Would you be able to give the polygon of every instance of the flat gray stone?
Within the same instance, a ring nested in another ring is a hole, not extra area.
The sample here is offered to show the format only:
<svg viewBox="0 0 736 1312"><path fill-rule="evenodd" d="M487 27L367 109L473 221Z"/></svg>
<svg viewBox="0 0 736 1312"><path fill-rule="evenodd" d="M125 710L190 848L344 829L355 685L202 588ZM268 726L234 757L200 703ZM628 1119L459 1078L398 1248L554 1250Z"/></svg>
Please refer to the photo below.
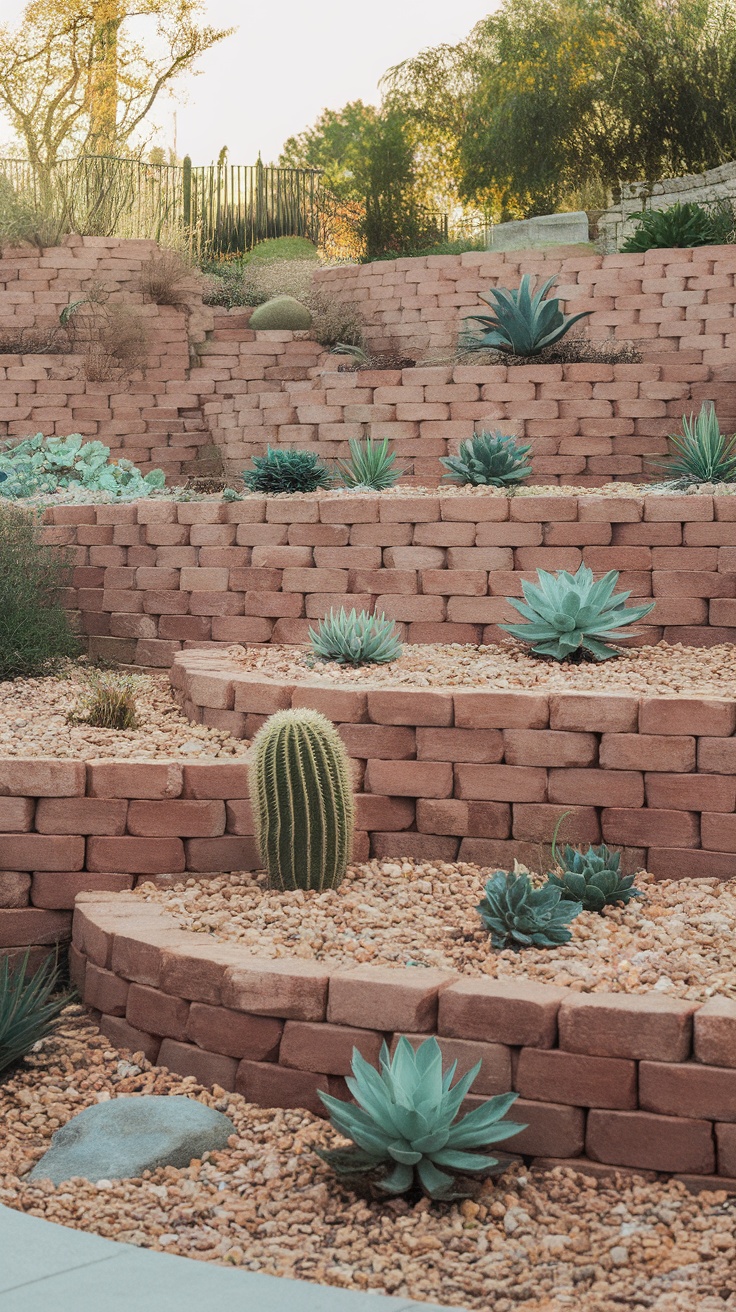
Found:
<svg viewBox="0 0 736 1312"><path fill-rule="evenodd" d="M120 1097L88 1107L55 1132L48 1150L32 1170L28 1178L50 1179L55 1185L77 1176L90 1180L134 1178L163 1165L184 1167L207 1151L224 1148L236 1129L229 1118L193 1099L181 1096L132 1095Z"/></svg>
<svg viewBox="0 0 736 1312"><path fill-rule="evenodd" d="M496 225L491 230L488 249L502 251L537 248L544 246L589 243L589 228L587 212L582 211L538 216L525 220L510 221Z"/></svg>

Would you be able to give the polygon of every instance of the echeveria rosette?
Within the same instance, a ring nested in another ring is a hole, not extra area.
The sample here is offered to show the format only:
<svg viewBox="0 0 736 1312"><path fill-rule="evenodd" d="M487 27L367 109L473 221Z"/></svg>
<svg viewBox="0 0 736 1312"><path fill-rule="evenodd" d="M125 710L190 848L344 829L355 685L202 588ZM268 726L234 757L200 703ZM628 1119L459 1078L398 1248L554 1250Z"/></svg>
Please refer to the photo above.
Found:
<svg viewBox="0 0 736 1312"><path fill-rule="evenodd" d="M490 932L492 945L496 949L532 947L552 948L568 942L572 936L567 926L580 912L582 904L563 901L561 891L549 883L539 888L534 887L529 875L517 869L513 872L498 871L486 882L483 899L477 907L484 925Z"/></svg>
<svg viewBox="0 0 736 1312"><path fill-rule="evenodd" d="M586 651L598 661L609 659L620 654L608 642L636 635L627 627L651 613L654 602L632 607L624 605L632 593L628 591L614 594L620 573L612 569L596 582L590 569L582 564L574 576L564 570L554 574L538 569L538 583L522 581L523 601L513 598L506 599L525 619L527 623L501 624L501 628L530 646L535 653L563 661L577 652Z"/></svg>
<svg viewBox="0 0 736 1312"><path fill-rule="evenodd" d="M592 312L586 310L566 317L561 310L559 298L544 299L555 281L555 276L547 279L536 293L532 294L531 275L525 274L521 279L519 288L512 290L501 287L491 288L487 295L480 295L491 307L493 314L468 316L467 322L478 322L485 331L481 334L466 333L461 344L467 349L492 349L520 356L532 356L555 344L569 331L574 324Z"/></svg>
<svg viewBox="0 0 736 1312"><path fill-rule="evenodd" d="M634 887L635 875L623 876L620 871L621 853L612 851L604 844L599 847L589 846L587 852L567 844L561 855L553 845L553 857L559 869L547 875L548 884L559 890L563 901L581 903L585 911L600 913L608 906L627 905L631 899L643 896L642 892Z"/></svg>
<svg viewBox="0 0 736 1312"><path fill-rule="evenodd" d="M418 1185L431 1199L446 1199L467 1196L468 1190L458 1192L455 1175L486 1174L499 1164L497 1159L479 1150L507 1139L526 1126L502 1120L518 1096L515 1092L493 1097L457 1121L459 1110L483 1064L479 1062L453 1085L457 1061L443 1074L441 1048L435 1036L423 1041L415 1050L407 1038L400 1037L392 1058L384 1042L377 1071L354 1048L351 1075L346 1082L357 1106L320 1092L334 1129L354 1142L353 1148L319 1151L319 1155L340 1175L381 1173L376 1186L388 1194L399 1195Z"/></svg>

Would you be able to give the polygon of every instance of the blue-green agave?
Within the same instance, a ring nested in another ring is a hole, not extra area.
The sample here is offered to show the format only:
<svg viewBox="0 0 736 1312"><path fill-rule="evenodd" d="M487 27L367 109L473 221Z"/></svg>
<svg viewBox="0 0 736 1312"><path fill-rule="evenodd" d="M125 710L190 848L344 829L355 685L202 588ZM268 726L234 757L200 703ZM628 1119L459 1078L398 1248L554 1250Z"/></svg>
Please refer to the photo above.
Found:
<svg viewBox="0 0 736 1312"><path fill-rule="evenodd" d="M560 340L574 324L592 312L584 311L571 315L564 315L560 308L559 297L545 298L555 281L554 276L546 280L537 292L533 293L531 275L525 274L521 279L519 288L512 290L501 287L491 288L487 295L481 293L481 298L491 306L492 314L468 316L467 322L478 322L484 331L480 334L470 333L464 336L463 345L468 349L493 349L521 356L533 356Z"/></svg>
<svg viewBox="0 0 736 1312"><path fill-rule="evenodd" d="M685 485L700 483L733 483L736 479L736 435L722 434L712 401L705 401L697 415L683 416L681 434L669 435L674 452L666 459L652 462L663 467L671 478Z"/></svg>
<svg viewBox="0 0 736 1312"><path fill-rule="evenodd" d="M613 594L620 574L613 569L595 583L592 570L582 564L574 576L564 570L554 574L538 569L538 584L522 581L523 601L513 598L506 599L525 619L527 623L501 624L501 628L529 645L534 652L562 661L577 653L587 652L600 662L620 654L606 643L617 638L627 638L636 635L627 628L650 613L654 606L653 602L631 607L625 605L631 591Z"/></svg>
<svg viewBox="0 0 736 1312"><path fill-rule="evenodd" d="M349 440L349 458L337 460L338 475L345 486L380 491L394 486L404 471L395 465L396 455L390 449L389 439L385 438L380 442L369 437L363 441L354 438Z"/></svg>
<svg viewBox="0 0 736 1312"><path fill-rule="evenodd" d="M531 444L520 444L514 437L497 432L482 431L461 442L456 455L439 458L448 472L443 477L458 483L475 486L491 486L506 487L521 482L531 474L533 468L524 458L531 449Z"/></svg>
<svg viewBox="0 0 736 1312"><path fill-rule="evenodd" d="M457 1191L455 1173L485 1175L499 1164L496 1158L477 1151L507 1139L527 1127L503 1119L518 1096L515 1092L493 1097L457 1121L459 1110L483 1064L479 1062L453 1085L457 1061L443 1074L442 1052L435 1036L425 1040L415 1049L406 1037L399 1038L393 1057L384 1042L377 1071L354 1049L348 1086L357 1106L320 1092L334 1128L353 1141L354 1147L318 1152L338 1174L353 1175L382 1171L377 1187L390 1194L402 1194L417 1185L433 1200L467 1196L468 1191Z"/></svg>
<svg viewBox="0 0 736 1312"><path fill-rule="evenodd" d="M359 613L353 608L349 613L342 607L339 612L332 611L320 622L316 630L310 628L309 635L314 655L322 660L355 666L371 663L387 663L397 659L402 654L402 646L394 622L381 614L370 614L364 610Z"/></svg>
<svg viewBox="0 0 736 1312"><path fill-rule="evenodd" d="M477 907L484 925L491 933L492 946L501 949L508 947L518 950L523 947L554 947L569 941L572 936L567 926L580 912L582 904L563 901L561 891L548 883L540 888L535 888L528 874L517 869L512 872L497 871L485 885L484 897Z"/></svg>

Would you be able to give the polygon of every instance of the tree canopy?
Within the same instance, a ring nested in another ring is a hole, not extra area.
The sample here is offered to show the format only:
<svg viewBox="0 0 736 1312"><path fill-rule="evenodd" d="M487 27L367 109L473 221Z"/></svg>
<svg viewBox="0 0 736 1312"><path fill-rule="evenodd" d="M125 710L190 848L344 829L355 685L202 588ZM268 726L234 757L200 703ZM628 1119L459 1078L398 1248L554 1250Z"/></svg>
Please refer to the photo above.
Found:
<svg viewBox="0 0 736 1312"><path fill-rule="evenodd" d="M378 117L378 111L359 100L347 104L339 111L325 109L312 127L286 140L278 161L285 167L317 168L323 170L325 183L341 201L360 201L363 196L363 174L370 152L371 134Z"/></svg>

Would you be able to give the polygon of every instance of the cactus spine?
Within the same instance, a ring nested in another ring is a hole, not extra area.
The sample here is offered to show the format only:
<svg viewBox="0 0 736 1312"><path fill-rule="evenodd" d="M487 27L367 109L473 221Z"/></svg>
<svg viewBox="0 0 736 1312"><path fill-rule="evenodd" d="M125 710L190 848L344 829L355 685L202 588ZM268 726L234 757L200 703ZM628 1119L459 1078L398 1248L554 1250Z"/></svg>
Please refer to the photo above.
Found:
<svg viewBox="0 0 736 1312"><path fill-rule="evenodd" d="M303 708L278 712L270 717L255 737L250 775L252 799L259 850L272 886L283 889L321 889L337 887L343 878L351 853L354 823L354 805L348 755L334 725L317 710Z"/></svg>

